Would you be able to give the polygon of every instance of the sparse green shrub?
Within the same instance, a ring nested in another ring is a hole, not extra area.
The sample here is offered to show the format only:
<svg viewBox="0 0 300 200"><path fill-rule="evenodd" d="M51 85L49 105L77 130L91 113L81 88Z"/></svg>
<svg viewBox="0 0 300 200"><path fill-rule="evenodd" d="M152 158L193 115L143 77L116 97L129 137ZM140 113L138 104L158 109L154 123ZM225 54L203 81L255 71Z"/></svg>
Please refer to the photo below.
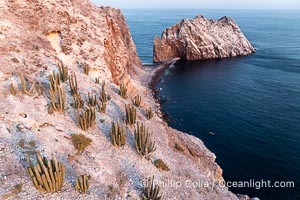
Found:
<svg viewBox="0 0 300 200"><path fill-rule="evenodd" d="M16 96L16 91L12 83L10 85L10 91L13 96Z"/></svg>
<svg viewBox="0 0 300 200"><path fill-rule="evenodd" d="M37 147L36 146L36 142L34 141L29 141L29 146L33 148Z"/></svg>
<svg viewBox="0 0 300 200"><path fill-rule="evenodd" d="M68 69L67 67L62 64L64 63L58 63L59 73L60 79L62 82L66 82L68 78Z"/></svg>
<svg viewBox="0 0 300 200"><path fill-rule="evenodd" d="M155 142L152 142L148 129L142 122L141 126L138 122L137 124L134 131L135 143L137 152L143 157L144 157L149 160L152 158L152 155L156 150Z"/></svg>
<svg viewBox="0 0 300 200"><path fill-rule="evenodd" d="M25 140L23 139L21 139L18 143L21 148L24 149L25 149Z"/></svg>
<svg viewBox="0 0 300 200"><path fill-rule="evenodd" d="M19 184L18 184L14 186L14 191L15 189L16 193L20 192L22 190L23 184L21 183Z"/></svg>
<svg viewBox="0 0 300 200"><path fill-rule="evenodd" d="M33 91L35 87L35 82L33 82L29 90L27 88L26 80L24 76L23 75L19 75L19 80L20 78L23 93L27 95L31 96L35 94L35 92Z"/></svg>
<svg viewBox="0 0 300 200"><path fill-rule="evenodd" d="M105 113L106 111L106 103L105 103L101 101L102 102L97 102L98 107L98 111L101 113Z"/></svg>
<svg viewBox="0 0 300 200"><path fill-rule="evenodd" d="M23 183L21 183L14 186L14 187L8 190L8 193L2 196L1 199L5 200L10 199L12 199L14 196L22 191Z"/></svg>
<svg viewBox="0 0 300 200"><path fill-rule="evenodd" d="M175 149L181 152L185 151L184 150L184 146L178 143L174 143L176 144L174 145Z"/></svg>
<svg viewBox="0 0 300 200"><path fill-rule="evenodd" d="M158 193L160 193L160 188L159 186L154 184L154 176L153 176L147 180L147 182L146 186L144 186L142 197L143 200L158 200L162 199L162 196Z"/></svg>
<svg viewBox="0 0 300 200"><path fill-rule="evenodd" d="M125 145L126 141L126 128L125 124L121 125L118 119L117 123L113 122L112 123L111 122L112 126L110 130L110 135L112 142L115 147L121 147Z"/></svg>
<svg viewBox="0 0 300 200"><path fill-rule="evenodd" d="M127 89L125 85L123 84L125 83L121 83L120 85L119 94L122 98L126 99L127 97Z"/></svg>
<svg viewBox="0 0 300 200"><path fill-rule="evenodd" d="M141 101L142 99L140 95L136 95L133 100L133 104L137 107L139 107L141 105Z"/></svg>
<svg viewBox="0 0 300 200"><path fill-rule="evenodd" d="M133 105L129 104L125 104L125 120L126 124L131 125L135 124L136 122L136 109Z"/></svg>
<svg viewBox="0 0 300 200"><path fill-rule="evenodd" d="M82 134L72 134L72 142L75 148L78 152L77 151L77 155L81 154L85 149L88 146L92 143L92 140L91 139L87 137Z"/></svg>
<svg viewBox="0 0 300 200"><path fill-rule="evenodd" d="M97 100L96 95L90 94L89 92L88 97L88 103L90 107L96 107L97 103Z"/></svg>
<svg viewBox="0 0 300 200"><path fill-rule="evenodd" d="M93 107L88 107L83 111L75 113L76 121L79 126L83 131L87 131L89 128L93 128L95 125L96 121L96 117L95 108Z"/></svg>
<svg viewBox="0 0 300 200"><path fill-rule="evenodd" d="M78 110L82 108L83 108L84 104L84 102L81 97L80 94L76 96L73 96L73 100L72 105L76 110Z"/></svg>
<svg viewBox="0 0 300 200"><path fill-rule="evenodd" d="M65 176L65 167L63 163L58 162L57 158L55 157L48 161L49 160L45 157L41 157L40 153L39 152L36 156L37 163L34 166L30 159L27 155L27 159L29 163L29 167L26 168L27 171L32 180L33 183L36 188L37 189L42 192L53 192L57 191L61 189L63 185Z"/></svg>
<svg viewBox="0 0 300 200"><path fill-rule="evenodd" d="M154 113L151 108L147 109L146 110L146 117L149 121L154 115Z"/></svg>
<svg viewBox="0 0 300 200"><path fill-rule="evenodd" d="M82 176L77 176L76 179L76 191L77 191L82 194L86 194L86 193L89 188L89 181L91 177L86 175L80 175Z"/></svg>
<svg viewBox="0 0 300 200"><path fill-rule="evenodd" d="M162 159L158 159L154 161L154 166L155 164L156 168L160 169L164 171L169 171L170 169L169 168Z"/></svg>
<svg viewBox="0 0 300 200"><path fill-rule="evenodd" d="M79 95L78 88L77 79L75 74L73 73L72 73L69 79L70 92L72 96L77 96Z"/></svg>

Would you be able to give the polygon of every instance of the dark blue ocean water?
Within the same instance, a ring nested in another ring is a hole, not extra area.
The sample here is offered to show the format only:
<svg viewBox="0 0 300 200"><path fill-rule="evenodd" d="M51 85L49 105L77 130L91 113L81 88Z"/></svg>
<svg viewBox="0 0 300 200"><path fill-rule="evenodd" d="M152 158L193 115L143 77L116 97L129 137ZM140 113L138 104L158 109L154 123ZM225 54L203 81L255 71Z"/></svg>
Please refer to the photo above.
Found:
<svg viewBox="0 0 300 200"><path fill-rule="evenodd" d="M217 155L217 161L224 171L225 181L245 181L249 180L294 181L296 188L229 188L236 193L243 193L263 199L282 200L295 200L300 199L300 47L300 10L178 10L124 10L134 40L139 54L144 63L152 63L152 53L153 37L160 34L165 28L174 24L184 18L192 18L198 14L202 14L208 18L217 19L225 15L232 17L239 25L246 36L258 51L251 56L219 60L214 60L198 62L179 62L165 73L163 80L158 86L161 90L160 95L165 101L162 107L164 112L168 114L171 126L199 137L211 151ZM213 136L207 133L211 131L217 134Z"/></svg>

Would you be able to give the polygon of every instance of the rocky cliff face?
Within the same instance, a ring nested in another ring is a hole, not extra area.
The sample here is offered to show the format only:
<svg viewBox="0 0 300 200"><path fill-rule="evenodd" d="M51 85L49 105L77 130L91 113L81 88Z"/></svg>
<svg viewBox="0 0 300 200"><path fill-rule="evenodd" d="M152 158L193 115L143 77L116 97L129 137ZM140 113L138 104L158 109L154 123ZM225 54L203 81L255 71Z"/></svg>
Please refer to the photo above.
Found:
<svg viewBox="0 0 300 200"><path fill-rule="evenodd" d="M151 120L146 120L145 109L151 108L156 111L158 106L155 102L151 91L139 81L147 72L142 67L123 15L116 9L104 7L98 8L86 0L2 0L0 4L0 154L0 198L29 199L113 199L117 198L132 199L140 199L142 180L155 174L155 179L159 181L164 199L237 199L237 197L226 188L215 183L222 179L222 170L215 162L216 156L209 151L199 139L172 129L156 113ZM98 99L102 84L95 83L95 78L99 78L100 82L106 81L106 93L112 98L107 104L106 114L96 112L96 127L83 132L78 126L75 119L76 110L71 106L73 100L68 83L61 83L66 92L66 108L65 112L48 113L50 102L48 75L58 71L58 61L68 67L69 74L74 73L77 77L79 92L86 103L89 93L95 94ZM132 86L134 92L142 95L142 106L137 109L137 121L145 123L151 132L157 148L152 160L161 159L169 166L170 171L162 171L155 167L152 162L141 158L136 151L133 133L135 127L127 126L127 142L123 149L117 149L112 145L109 134L112 121L124 120L124 105L132 102L133 93L129 92L129 97L125 100L118 95L119 87L117 83L121 80ZM47 157L53 155L66 165L66 179L62 191L54 193L41 193L35 189L24 167L28 165L25 155L33 155L39 151ZM82 133L93 140L92 145L88 147L83 154L77 155L71 140L71 135L75 133ZM90 191L85 195L81 195L75 192L74 183L76 175L91 174ZM33 95L24 95L18 74L23 74L26 78L27 87L34 83ZM78 63L87 63L91 68L89 74L84 74ZM23 188L19 191L14 189L17 184L23 184ZM10 92L10 84L15 88L16 96ZM132 77L138 78L133 81Z"/></svg>
<svg viewBox="0 0 300 200"><path fill-rule="evenodd" d="M195 19L191 20L184 19L179 23L167 29L162 33L161 38L157 37L154 40L154 62L160 62L169 58L179 57L188 60L198 60L218 58L222 58L248 55L255 52L255 49L254 49L241 31L237 24L231 19L227 17L224 17L218 20L209 20L202 16L197 16Z"/></svg>
<svg viewBox="0 0 300 200"><path fill-rule="evenodd" d="M1 11L1 37L2 43L0 47L1 63L1 67L7 67L8 71L22 66L26 69L35 66L35 70L49 67L59 61L64 60L65 64L72 65L76 65L77 61L83 61L91 66L93 71L97 71L94 75L103 75L117 83L124 78L128 79L127 75L134 67L141 67L141 62L137 55L128 27L120 10L107 7L96 7L86 0L64 1L57 0L53 1L19 1L11 0L9 1L1 1L0 7ZM14 62L10 61L14 58Z"/></svg>

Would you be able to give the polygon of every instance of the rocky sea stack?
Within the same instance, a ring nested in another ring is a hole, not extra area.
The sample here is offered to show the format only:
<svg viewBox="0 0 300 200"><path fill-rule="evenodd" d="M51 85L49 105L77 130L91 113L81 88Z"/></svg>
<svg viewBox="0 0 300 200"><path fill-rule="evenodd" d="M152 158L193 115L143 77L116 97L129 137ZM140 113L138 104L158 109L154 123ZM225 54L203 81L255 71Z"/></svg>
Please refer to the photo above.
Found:
<svg viewBox="0 0 300 200"><path fill-rule="evenodd" d="M255 52L255 50L241 31L238 25L229 17L223 17L218 20L209 20L200 15L191 20L183 19L180 23L168 28L162 33L161 38L157 36L154 40L154 62L160 62L172 58L179 57L188 60L199 60L230 57L239 56L243 56L251 54Z"/></svg>

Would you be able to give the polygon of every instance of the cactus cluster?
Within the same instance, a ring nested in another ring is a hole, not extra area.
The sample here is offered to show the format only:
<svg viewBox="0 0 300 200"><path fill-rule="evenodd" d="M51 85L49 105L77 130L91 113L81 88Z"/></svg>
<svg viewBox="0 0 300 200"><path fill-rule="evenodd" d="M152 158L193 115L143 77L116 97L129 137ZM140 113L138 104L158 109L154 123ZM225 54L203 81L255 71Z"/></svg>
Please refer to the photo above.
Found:
<svg viewBox="0 0 300 200"><path fill-rule="evenodd" d="M84 74L89 75L90 67L87 63L83 63L81 64L78 65L83 69Z"/></svg>
<svg viewBox="0 0 300 200"><path fill-rule="evenodd" d="M139 107L141 104L142 99L140 95L136 95L133 100L133 104L137 107Z"/></svg>
<svg viewBox="0 0 300 200"><path fill-rule="evenodd" d="M59 85L60 87L60 81L59 74L55 74L53 71L53 74L48 76L48 80L50 84L50 89L52 89L55 93L57 88Z"/></svg>
<svg viewBox="0 0 300 200"><path fill-rule="evenodd" d="M127 97L127 89L125 85L123 84L125 83L121 83L120 85L119 94L122 98L126 99Z"/></svg>
<svg viewBox="0 0 300 200"><path fill-rule="evenodd" d="M101 101L100 102L98 101L97 103L98 107L98 111L101 113L105 113L106 111L106 103Z"/></svg>
<svg viewBox="0 0 300 200"><path fill-rule="evenodd" d="M149 121L154 115L154 113L151 108L147 109L146 110L146 117Z"/></svg>
<svg viewBox="0 0 300 200"><path fill-rule="evenodd" d="M75 74L73 73L72 73L69 79L70 92L72 96L77 96L79 95L78 88L77 79Z"/></svg>
<svg viewBox="0 0 300 200"><path fill-rule="evenodd" d="M96 116L95 107L87 107L86 109L81 111L80 114L78 111L77 113L75 112L76 121L78 125L83 131L87 131L89 128L93 128L95 126L96 120Z"/></svg>
<svg viewBox="0 0 300 200"><path fill-rule="evenodd" d="M51 106L50 106L53 111L60 112L66 110L66 99L67 101L66 93L64 89L63 84L61 87L60 82L58 76L54 75L50 75L48 78L50 83L50 92Z"/></svg>
<svg viewBox="0 0 300 200"><path fill-rule="evenodd" d="M20 78L23 93L27 95L31 96L35 94L35 92L33 91L35 87L35 82L33 82L29 90L26 85L27 85L26 82L25 77L23 75L19 75L19 80Z"/></svg>
<svg viewBox="0 0 300 200"><path fill-rule="evenodd" d="M100 101L104 103L106 103L108 101L108 97L105 91L105 81L103 81L102 84L102 88L100 94Z"/></svg>
<svg viewBox="0 0 300 200"><path fill-rule="evenodd" d="M66 82L68 78L68 69L67 67L62 64L64 63L58 63L59 73L60 80L63 82Z"/></svg>
<svg viewBox="0 0 300 200"><path fill-rule="evenodd" d="M83 108L84 104L84 102L80 95L80 94L76 96L73 96L73 100L72 105L76 110L78 110L82 108Z"/></svg>
<svg viewBox="0 0 300 200"><path fill-rule="evenodd" d="M160 188L159 186L154 184L154 176L153 176L147 180L146 185L147 186L144 186L142 197L143 200L158 200L162 199L162 196L160 194Z"/></svg>
<svg viewBox="0 0 300 200"><path fill-rule="evenodd" d="M89 184L90 176L84 175L80 175L82 176L77 176L76 179L76 191L77 191L82 194L86 194L86 193L89 188Z"/></svg>
<svg viewBox="0 0 300 200"><path fill-rule="evenodd" d="M131 104L125 104L125 120L126 124L131 125L135 124L136 122L136 108Z"/></svg>
<svg viewBox="0 0 300 200"><path fill-rule="evenodd" d="M88 105L91 107L96 107L97 105L97 100L96 95L92 94L89 93L88 96Z"/></svg>
<svg viewBox="0 0 300 200"><path fill-rule="evenodd" d="M152 158L152 155L156 150L155 142L152 141L147 127L142 123L141 126L138 122L137 124L134 131L135 143L137 152L143 157L149 160Z"/></svg>
<svg viewBox="0 0 300 200"><path fill-rule="evenodd" d="M113 122L112 123L111 122L112 126L110 130L110 135L112 142L115 147L121 147L125 145L126 141L126 128L125 124L121 125L118 119L117 123Z"/></svg>
<svg viewBox="0 0 300 200"><path fill-rule="evenodd" d="M49 162L46 157L42 157L39 152L36 156L37 161L36 165L33 165L28 155L27 159L29 163L29 167L26 168L26 169L28 173L31 178L34 185L39 191L46 192L53 192L57 191L61 189L63 185L65 176L65 167L63 163L59 163L57 159L58 158L53 157Z"/></svg>

